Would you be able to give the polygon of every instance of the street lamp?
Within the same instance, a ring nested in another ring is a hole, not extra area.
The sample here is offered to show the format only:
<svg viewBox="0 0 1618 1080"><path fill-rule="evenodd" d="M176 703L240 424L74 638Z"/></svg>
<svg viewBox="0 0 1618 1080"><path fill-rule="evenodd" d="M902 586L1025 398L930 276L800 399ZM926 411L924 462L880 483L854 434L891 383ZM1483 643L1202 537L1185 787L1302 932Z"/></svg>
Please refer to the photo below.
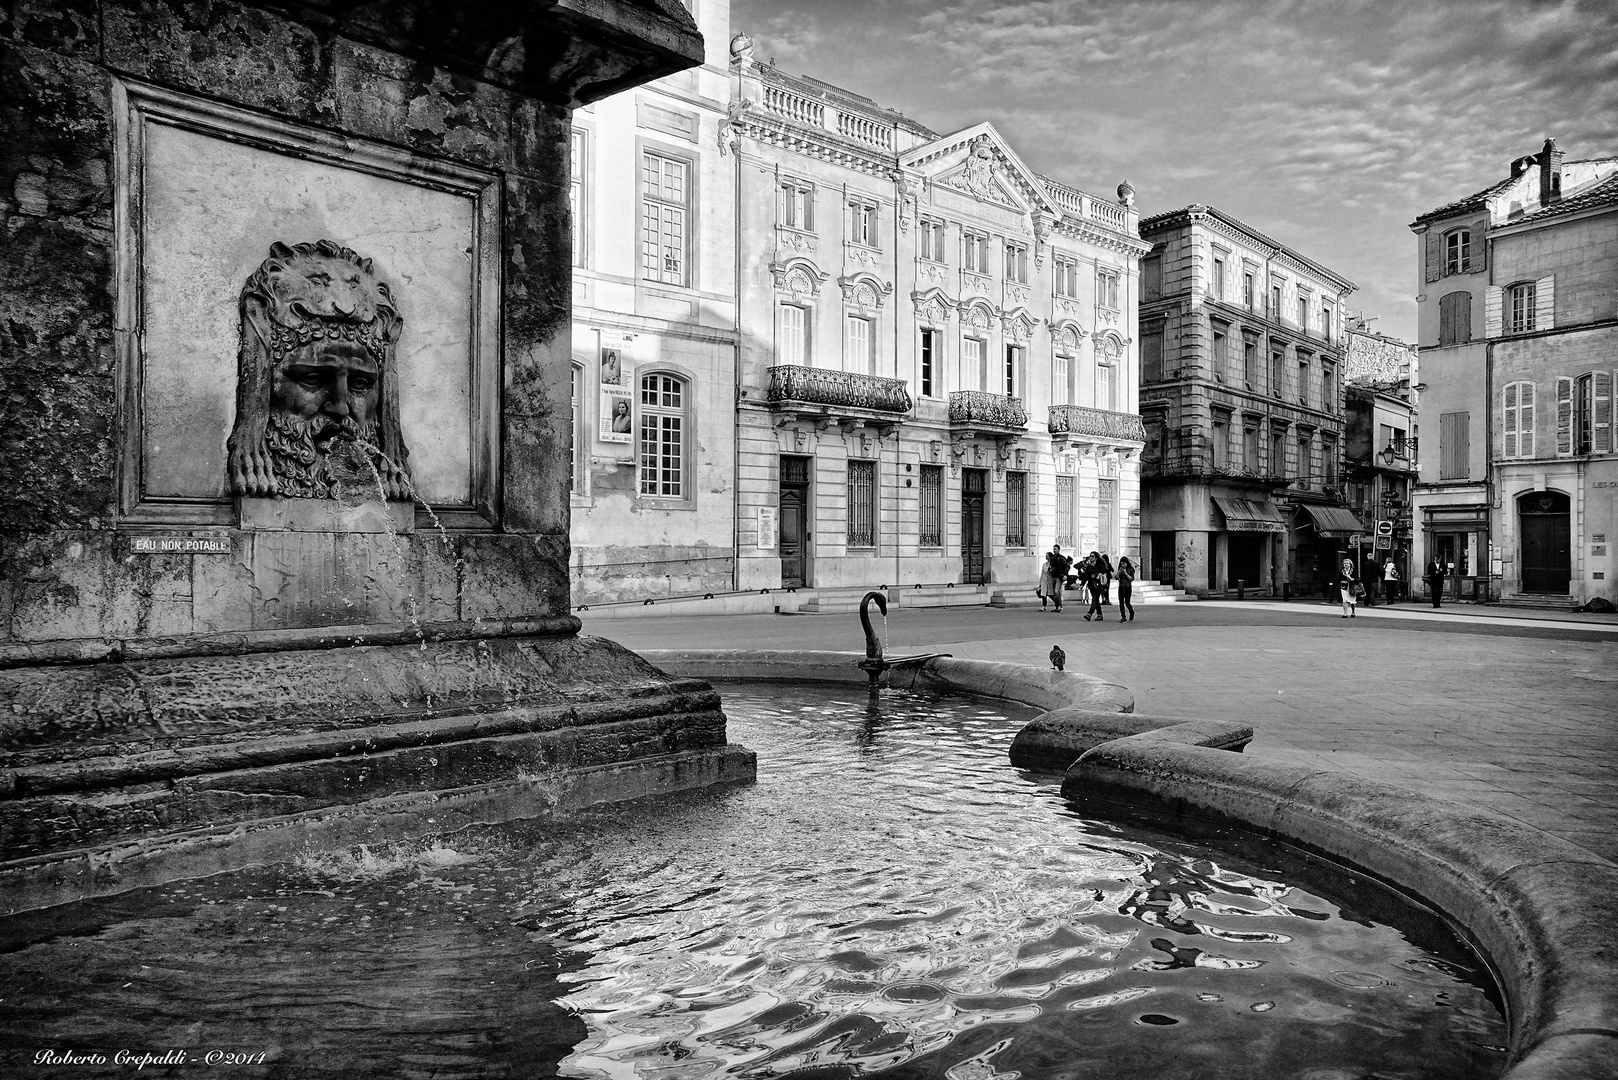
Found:
<svg viewBox="0 0 1618 1080"><path fill-rule="evenodd" d="M1391 441L1379 454L1386 467L1391 468L1396 460L1408 461L1412 462L1416 460L1419 439L1414 438L1401 441Z"/></svg>

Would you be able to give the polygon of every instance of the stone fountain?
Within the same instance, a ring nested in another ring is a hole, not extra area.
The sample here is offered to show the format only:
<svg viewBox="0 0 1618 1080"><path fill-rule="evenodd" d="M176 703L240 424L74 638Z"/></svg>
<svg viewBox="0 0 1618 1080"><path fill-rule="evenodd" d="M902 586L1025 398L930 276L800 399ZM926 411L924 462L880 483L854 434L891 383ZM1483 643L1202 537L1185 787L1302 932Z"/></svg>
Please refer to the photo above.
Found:
<svg viewBox="0 0 1618 1080"><path fill-rule="evenodd" d="M573 107L702 62L702 38L677 0L468 5L440 0L196 4L96 0L23 25L0 50L0 101L14 153L1 157L0 356L9 396L0 464L0 888L11 910L278 858L309 848L417 835L584 803L752 778L753 755L726 742L724 716L708 683L669 677L615 643L581 636L569 605L570 265L568 134Z"/></svg>

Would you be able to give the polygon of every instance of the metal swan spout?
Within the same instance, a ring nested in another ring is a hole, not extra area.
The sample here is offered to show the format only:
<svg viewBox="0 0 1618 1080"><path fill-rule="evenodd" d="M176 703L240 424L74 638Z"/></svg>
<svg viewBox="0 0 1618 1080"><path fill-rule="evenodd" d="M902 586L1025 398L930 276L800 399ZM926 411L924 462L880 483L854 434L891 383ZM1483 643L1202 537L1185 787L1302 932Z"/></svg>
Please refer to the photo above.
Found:
<svg viewBox="0 0 1618 1080"><path fill-rule="evenodd" d="M883 661L883 646L873 629L868 610L870 605L874 601L885 619L887 612L887 600L882 592L873 590L866 593L860 602L860 618L866 641L866 661L879 663Z"/></svg>

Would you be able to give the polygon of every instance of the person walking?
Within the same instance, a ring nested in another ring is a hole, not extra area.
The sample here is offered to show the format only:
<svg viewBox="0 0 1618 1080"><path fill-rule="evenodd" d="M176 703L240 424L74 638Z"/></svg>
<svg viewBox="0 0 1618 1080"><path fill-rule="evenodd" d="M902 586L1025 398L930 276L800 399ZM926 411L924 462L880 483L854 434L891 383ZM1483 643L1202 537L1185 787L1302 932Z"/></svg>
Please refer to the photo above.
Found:
<svg viewBox="0 0 1618 1080"><path fill-rule="evenodd" d="M1119 604L1120 613L1119 622L1134 621L1134 608L1132 602L1132 585L1136 575L1134 565L1128 557L1124 556L1119 561L1117 569Z"/></svg>
<svg viewBox="0 0 1618 1080"><path fill-rule="evenodd" d="M1356 573L1353 561L1346 558L1342 561L1339 585L1341 602L1343 609L1342 618L1355 618L1356 610L1357 592L1362 586Z"/></svg>
<svg viewBox="0 0 1618 1080"><path fill-rule="evenodd" d="M1111 602L1110 597L1111 583L1116 574L1115 569L1108 555L1100 552L1099 556L1102 574L1102 604L1110 606Z"/></svg>
<svg viewBox="0 0 1618 1080"><path fill-rule="evenodd" d="M1360 573L1360 580L1364 593L1363 598L1367 607L1374 607L1375 596L1380 590L1382 575L1382 566L1373 553L1367 553L1364 557Z"/></svg>
<svg viewBox="0 0 1618 1080"><path fill-rule="evenodd" d="M1054 610L1059 613L1062 609L1064 588L1071 560L1062 555L1059 545L1053 545L1052 550L1046 555L1037 590L1041 600L1041 612L1045 611L1047 601L1054 601Z"/></svg>
<svg viewBox="0 0 1618 1080"><path fill-rule="evenodd" d="M1386 560L1383 570L1383 575L1385 591L1385 602L1390 605L1397 601L1400 582L1400 577L1396 563L1391 556Z"/></svg>
<svg viewBox="0 0 1618 1080"><path fill-rule="evenodd" d="M1443 562L1437 558L1429 559L1424 577L1429 591L1433 608L1440 608L1444 582L1446 575L1446 568Z"/></svg>
<svg viewBox="0 0 1618 1080"><path fill-rule="evenodd" d="M1092 551L1086 559L1087 567L1086 583L1090 594L1090 606L1085 617L1086 621L1100 621L1105 619L1101 609L1105 583L1103 566L1098 552Z"/></svg>

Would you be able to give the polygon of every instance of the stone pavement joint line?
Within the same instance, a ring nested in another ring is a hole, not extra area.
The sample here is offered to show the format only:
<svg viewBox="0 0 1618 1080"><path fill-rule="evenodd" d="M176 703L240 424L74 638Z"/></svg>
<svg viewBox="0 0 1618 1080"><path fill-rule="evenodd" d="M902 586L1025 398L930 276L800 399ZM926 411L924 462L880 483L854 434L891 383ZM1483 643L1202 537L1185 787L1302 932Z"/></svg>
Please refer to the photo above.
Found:
<svg viewBox="0 0 1618 1080"><path fill-rule="evenodd" d="M1272 614L1250 605L1229 605L1246 625L1209 625L1210 604L1195 617L1166 606L1151 610L1153 626L1085 623L1082 618L1025 612L957 611L937 619L889 620L889 654L925 652L1046 666L1050 645L1059 642L1069 655L1066 667L1130 687L1140 713L1235 721L1256 729L1248 755L1367 776L1459 804L1500 813L1618 863L1618 684L1618 637L1600 624L1579 640L1532 637L1523 619L1484 629L1469 618L1470 632L1450 632L1456 623L1389 618L1328 622L1297 605ZM831 617L711 616L603 622L598 631L632 647L859 649L858 621Z"/></svg>

